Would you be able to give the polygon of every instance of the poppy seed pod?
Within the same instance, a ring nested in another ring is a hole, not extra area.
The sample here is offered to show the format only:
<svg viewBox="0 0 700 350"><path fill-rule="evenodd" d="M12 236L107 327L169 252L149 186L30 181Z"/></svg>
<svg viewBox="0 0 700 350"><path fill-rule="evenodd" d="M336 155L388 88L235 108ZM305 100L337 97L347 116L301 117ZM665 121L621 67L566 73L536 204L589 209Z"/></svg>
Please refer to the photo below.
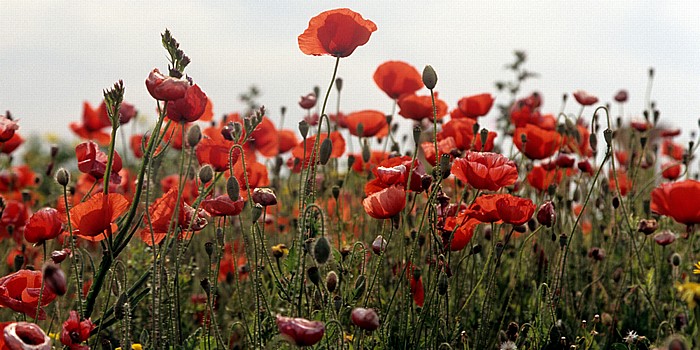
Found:
<svg viewBox="0 0 700 350"><path fill-rule="evenodd" d="M61 168L56 172L56 176L55 178L57 183L65 187L70 181L70 174L65 168Z"/></svg>
<svg viewBox="0 0 700 350"><path fill-rule="evenodd" d="M307 121L303 120L302 120L298 123L298 127L302 138L306 139L307 135L308 135L309 125Z"/></svg>
<svg viewBox="0 0 700 350"><path fill-rule="evenodd" d="M326 277L326 287L329 292L334 292L337 286L338 282L338 275L333 271L329 271Z"/></svg>
<svg viewBox="0 0 700 350"><path fill-rule="evenodd" d="M213 168L208 164L206 164L199 170L198 175L199 178L202 183L206 183L210 182L213 178L214 174Z"/></svg>
<svg viewBox="0 0 700 350"><path fill-rule="evenodd" d="M64 273L59 266L51 263L49 263L44 266L43 271L43 277L46 287L52 291L55 295L62 296L67 292L67 286L66 277Z"/></svg>
<svg viewBox="0 0 700 350"><path fill-rule="evenodd" d="M672 265L676 267L680 266L682 262L682 258L680 254L676 253L673 253L670 258L670 261Z"/></svg>
<svg viewBox="0 0 700 350"><path fill-rule="evenodd" d="M327 138L322 141L320 148L319 154L319 158L320 164L325 165L329 160L332 153L333 147L333 146L332 142L330 138Z"/></svg>
<svg viewBox="0 0 700 350"><path fill-rule="evenodd" d="M264 207L277 205L277 200L276 196L274 192L271 188L255 188L252 194L252 198L254 202L263 206Z"/></svg>
<svg viewBox="0 0 700 350"><path fill-rule="evenodd" d="M325 236L320 236L322 237L318 238L314 246L313 252L314 254L314 260L319 264L325 264L328 260L330 256L331 247L328 240Z"/></svg>
<svg viewBox="0 0 700 350"><path fill-rule="evenodd" d="M435 71L431 65L426 65L423 71L422 78L423 83L429 90L433 90L435 87L438 79L437 75Z"/></svg>
<svg viewBox="0 0 700 350"><path fill-rule="evenodd" d="M4 341L5 348L10 349L47 350L51 350L51 340L37 324L25 322L16 322L5 326L2 334Z"/></svg>
<svg viewBox="0 0 700 350"><path fill-rule="evenodd" d="M362 329L371 332L375 330L380 327L379 321L379 317L374 309L368 309L359 307L352 310L351 315L351 319L353 324Z"/></svg>
<svg viewBox="0 0 700 350"><path fill-rule="evenodd" d="M226 187L227 193L230 199L235 202L239 199L240 195L240 186L235 176L231 176L227 181Z"/></svg>

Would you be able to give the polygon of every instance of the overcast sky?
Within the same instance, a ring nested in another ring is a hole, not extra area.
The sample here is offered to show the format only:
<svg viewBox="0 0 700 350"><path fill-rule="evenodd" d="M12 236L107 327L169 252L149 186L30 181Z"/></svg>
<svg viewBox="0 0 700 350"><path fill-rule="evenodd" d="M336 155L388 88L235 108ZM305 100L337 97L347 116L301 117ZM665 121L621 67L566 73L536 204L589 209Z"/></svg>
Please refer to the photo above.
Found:
<svg viewBox="0 0 700 350"><path fill-rule="evenodd" d="M160 45L160 33L168 27L192 61L187 71L213 101L215 115L242 109L237 96L254 83L263 93L260 100L270 111L269 116L276 120L280 105L288 106L287 127L294 127L303 113L297 104L300 95L310 92L315 84L325 87L333 70L333 57L304 56L297 46L297 37L307 27L309 19L322 11L349 5L338 1L285 1L215 2L95 1L85 2L1 0L0 11L0 111L9 110L21 121L21 133L52 132L71 137L67 123L79 120L83 101L99 104L102 90L122 78L127 88L126 99L154 118L154 104L143 83L149 71L156 67L165 70L167 63L164 49ZM557 112L561 95L582 88L608 102L619 88L629 89L630 98L626 113L641 115L648 67L657 69L652 95L667 122L685 128L680 140L687 141L700 113L700 6L697 2L645 1L539 1L499 2L378 1L352 2L349 7L375 22L378 28L367 44L340 62L339 76L345 80L342 107L345 112L370 108L390 112L391 102L376 86L371 77L377 66L387 60L404 60L421 70L428 63L436 69L439 79L436 89L452 110L460 97L485 92L495 93L494 81L510 77L503 68L515 49L528 51L528 68L541 76L525 85L524 94L537 89L544 95L544 112ZM567 112L578 113L578 107L570 103ZM490 113L485 124L496 117Z"/></svg>

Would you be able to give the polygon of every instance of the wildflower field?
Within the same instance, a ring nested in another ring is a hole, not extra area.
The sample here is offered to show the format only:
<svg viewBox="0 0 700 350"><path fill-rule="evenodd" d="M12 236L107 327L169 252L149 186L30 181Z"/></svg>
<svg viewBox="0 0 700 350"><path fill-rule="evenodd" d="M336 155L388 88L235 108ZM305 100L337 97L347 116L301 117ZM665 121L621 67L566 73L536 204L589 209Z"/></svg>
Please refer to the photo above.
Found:
<svg viewBox="0 0 700 350"><path fill-rule="evenodd" d="M103 101L84 102L82 120L69 123L79 142L58 141L49 147L44 140L23 133L21 116L0 115L0 248L5 254L0 269L0 349L255 349L260 348L373 349L692 349L700 347L700 250L696 223L700 225L700 186L694 154L698 147L697 130L682 130L662 118L651 96L655 70L650 68L644 105L628 106L627 90L605 99L585 91L562 92L563 100L546 103L536 91L535 73L528 70L526 53L518 51L506 66L513 79L495 82L498 96L476 91L456 101L440 100L440 67L390 60L377 66L372 79L387 98L385 111L343 104L343 81L337 74L339 65L353 65L352 53L372 44L372 35L381 25L349 9L333 9L311 18L307 28L299 28L298 49L328 62L328 81L312 92L278 111L267 110L254 89L242 95L248 109L214 113L214 104L185 68L198 63L167 29L160 35L167 61L144 74L145 86L126 86L120 80L103 91ZM124 100L125 89L151 95L157 114L150 116ZM132 133L127 126L138 118L149 118L147 133ZM285 119L294 119L295 129L283 129ZM640 115L630 119L624 110Z"/></svg>

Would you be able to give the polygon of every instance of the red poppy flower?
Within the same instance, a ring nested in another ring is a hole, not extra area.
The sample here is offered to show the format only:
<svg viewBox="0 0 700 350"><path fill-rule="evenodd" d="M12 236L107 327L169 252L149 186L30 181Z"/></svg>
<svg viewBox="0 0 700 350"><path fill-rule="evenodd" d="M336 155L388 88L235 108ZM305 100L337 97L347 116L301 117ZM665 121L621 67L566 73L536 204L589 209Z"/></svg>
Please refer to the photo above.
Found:
<svg viewBox="0 0 700 350"><path fill-rule="evenodd" d="M413 94L401 96L397 102L400 109L399 111L399 115L412 120L420 121L424 119L433 120L433 112L432 99L430 95L424 95L420 96ZM436 114L438 119L440 119L447 114L448 108L446 103L438 98L438 94L435 93Z"/></svg>
<svg viewBox="0 0 700 350"><path fill-rule="evenodd" d="M92 241L99 241L105 238L105 234L111 234L117 230L117 225L113 223L128 209L129 202L123 195L116 193L108 193L106 196L102 193L97 193L87 200L77 205L70 209L70 217L72 228L77 236Z"/></svg>
<svg viewBox="0 0 700 350"><path fill-rule="evenodd" d="M617 187L616 182L620 181L619 182L619 188L621 196L625 196L631 188L632 184L627 176L627 172L621 169L617 169L617 176L613 176L612 170L609 175L609 189L614 192L617 191Z"/></svg>
<svg viewBox="0 0 700 350"><path fill-rule="evenodd" d="M574 136L565 136L563 139L563 146L562 148L568 152L573 152L585 157L592 156L593 152L590 145L590 132L588 128L580 124L576 125L577 134Z"/></svg>
<svg viewBox="0 0 700 350"><path fill-rule="evenodd" d="M682 169L680 164L676 163L666 163L660 168L664 169L662 171L662 176L667 179L671 180L675 180L676 179L680 176L681 172Z"/></svg>
<svg viewBox="0 0 700 350"><path fill-rule="evenodd" d="M422 276L418 275L418 276L414 273L415 269L409 261L408 267L407 267L410 272L409 277L408 275L409 280L410 290L414 303L419 307L423 307L424 303L424 299L425 295L424 288L422 281Z"/></svg>
<svg viewBox="0 0 700 350"><path fill-rule="evenodd" d="M7 200L5 203L5 207L0 218L0 237L10 237L10 231L12 231L16 241L20 241L23 234L24 228L29 217L29 208L23 202L16 200Z"/></svg>
<svg viewBox="0 0 700 350"><path fill-rule="evenodd" d="M587 106L592 105L598 102L598 98L597 97L592 95L585 91L581 90L578 90L572 93L574 97L578 103L584 106Z"/></svg>
<svg viewBox="0 0 700 350"><path fill-rule="evenodd" d="M201 207L205 210L212 216L216 217L221 216L234 216L238 215L242 212L245 202L243 197L239 197L239 199L235 202L230 199L228 195L221 195L217 197L204 200L201 203Z"/></svg>
<svg viewBox="0 0 700 350"><path fill-rule="evenodd" d="M370 157L369 161L365 163L362 156L358 154L351 155L354 157L354 162L352 166L352 170L356 172L360 173L367 170L371 171L378 166L378 164L389 158L389 153L382 151L376 151L372 150L370 153Z"/></svg>
<svg viewBox="0 0 700 350"><path fill-rule="evenodd" d="M60 339L62 344L69 347L72 350L89 350L88 345L81 345L82 343L87 341L90 336L91 331L96 327L89 318L81 322L77 311L72 310L68 319L63 324Z"/></svg>
<svg viewBox="0 0 700 350"><path fill-rule="evenodd" d="M183 230L199 231L207 225L206 215L201 210L195 214L194 209L184 203L182 199L177 203L178 192L176 188L172 188L161 197L155 200L148 208L149 214L144 220L146 221L144 229L140 233L140 237L144 243L151 246L155 240L155 244L159 244L171 230L170 223L175 213L176 206L179 206L178 211L178 215L175 224ZM182 233L180 237L185 237Z"/></svg>
<svg viewBox="0 0 700 350"><path fill-rule="evenodd" d="M190 87L189 81L182 79L162 75L156 67L149 74L145 82L147 89L153 98L157 100L170 101L177 100L183 98Z"/></svg>
<svg viewBox="0 0 700 350"><path fill-rule="evenodd" d="M387 61L379 66L376 70L373 76L375 82L380 89L387 94L390 98L395 100L405 94L412 94L423 87L422 77L416 68L405 62L399 61Z"/></svg>
<svg viewBox="0 0 700 350"><path fill-rule="evenodd" d="M651 192L651 208L652 212L662 215L671 217L676 221L683 224L691 225L700 223L700 201L696 200L700 197L700 182L696 180L686 180L675 182L662 184Z"/></svg>
<svg viewBox="0 0 700 350"><path fill-rule="evenodd" d="M314 135L306 138L306 151L304 151L304 141L302 140L292 151L293 156L300 159L304 159L305 154L306 158L303 162L303 167L306 168L312 161L312 156L314 144L316 136ZM332 142L332 147L331 158L339 158L345 151L345 141L339 131L334 131L329 135ZM328 136L324 131L321 135L319 142L323 142Z"/></svg>
<svg viewBox="0 0 700 350"><path fill-rule="evenodd" d="M683 155L685 151L683 146L679 144L675 143L669 139L664 139L661 149L662 154L670 157L678 161L683 161Z"/></svg>
<svg viewBox="0 0 700 350"><path fill-rule="evenodd" d="M97 144L89 140L79 144L75 150L78 163L78 168L81 172L92 175L97 180L103 179L106 170L108 159L108 155L100 150ZM119 172L122 168L122 160L118 153L114 151L113 159L110 177L110 182L119 183L121 179Z"/></svg>
<svg viewBox="0 0 700 350"><path fill-rule="evenodd" d="M32 271L24 269L0 278L0 307L6 307L18 312L23 313L30 317L36 317L37 308L42 284L42 273L39 271ZM46 319L46 314L43 308L54 300L56 296L50 289L44 288L41 298L41 304L42 308L39 309L38 319L42 320Z"/></svg>
<svg viewBox="0 0 700 350"><path fill-rule="evenodd" d="M10 154L15 150L22 144L24 143L25 139L18 134L20 133L15 133L9 140L5 142L0 144L0 153L8 154L9 155Z"/></svg>
<svg viewBox="0 0 700 350"><path fill-rule="evenodd" d="M195 178L191 180L185 180L182 194L182 198L184 202L189 204L193 202L199 195L198 186L199 188L198 182ZM173 189L177 191L180 183L180 178L179 174L172 174L162 179L160 183L162 192L166 193Z"/></svg>
<svg viewBox="0 0 700 350"><path fill-rule="evenodd" d="M445 221L443 239L444 244L452 251L459 251L465 248L472 239L475 227L481 223L478 219L471 218L467 215L468 211L463 209L457 217L448 217ZM450 239L449 235L452 234L452 230L454 233Z"/></svg>
<svg viewBox="0 0 700 350"><path fill-rule="evenodd" d="M438 133L438 138L439 140L451 137L454 139L456 146L459 150L465 150L484 151L489 152L493 150L494 146L494 142L497 135L496 132L489 131L487 136L486 143L482 149L482 142L480 134L474 135L474 126L477 120L465 117L461 119L452 119L442 126L442 131Z"/></svg>
<svg viewBox="0 0 700 350"><path fill-rule="evenodd" d="M427 162L433 166L435 166L438 158L444 154L447 154L451 156L454 151L458 148L454 138L450 137L446 137L438 141L438 148L439 156L436 156L435 151L435 143L428 141L421 143L421 149L423 150L424 156Z"/></svg>
<svg viewBox="0 0 700 350"><path fill-rule="evenodd" d="M459 179L477 189L493 191L498 191L500 188L514 184L518 178L518 174L517 165L506 157L497 153L485 152L477 152L467 151L464 157L455 159L450 172Z"/></svg>
<svg viewBox="0 0 700 350"><path fill-rule="evenodd" d="M311 109L315 106L316 106L317 101L317 97L314 93L310 93L308 94L300 97L300 99L298 103L301 108L307 110Z"/></svg>
<svg viewBox="0 0 700 350"><path fill-rule="evenodd" d="M36 185L38 178L28 165L24 164L19 166L14 166L11 168L0 171L0 192L10 192L14 191L16 192L27 187Z"/></svg>
<svg viewBox="0 0 700 350"><path fill-rule="evenodd" d="M661 128L660 132L660 136L665 137L673 137L677 136L681 134L681 129L678 128L674 129L669 129Z"/></svg>
<svg viewBox="0 0 700 350"><path fill-rule="evenodd" d="M644 132L652 128L652 124L649 122L642 120L634 120L630 122L630 126L637 131L642 132Z"/></svg>
<svg viewBox="0 0 700 350"><path fill-rule="evenodd" d="M510 195L504 194L488 194L477 197L467 210L466 215L472 218L474 218L484 223L491 223L501 221L497 206L497 201Z"/></svg>
<svg viewBox="0 0 700 350"><path fill-rule="evenodd" d="M251 133L251 137L248 142L243 146L250 146L261 154L266 157L272 157L278 154L279 144L279 139L278 132L272 121L267 116L263 116L261 122L256 126L255 130ZM227 118L227 122L238 122L244 125L244 120L237 114L230 114ZM248 153L246 153L246 159L249 158Z"/></svg>
<svg viewBox="0 0 700 350"><path fill-rule="evenodd" d="M308 28L298 37L298 43L299 47L304 54L317 56L324 55L330 55L336 57L346 57L353 53L356 48L367 43L370 37L371 33L377 30L376 24L369 20L365 20L360 14L346 8L324 11L310 20Z"/></svg>
<svg viewBox="0 0 700 350"><path fill-rule="evenodd" d="M469 118L475 119L488 113L493 105L494 99L489 93L482 94L466 97L459 99L458 106L462 114Z"/></svg>
<svg viewBox="0 0 700 350"><path fill-rule="evenodd" d="M37 243L46 241L57 237L62 231L62 223L59 216L59 212L53 208L43 208L33 214L25 227L24 234L25 239L30 243Z"/></svg>
<svg viewBox="0 0 700 350"><path fill-rule="evenodd" d="M4 115L0 115L0 142L5 142L11 139L14 135L16 130L20 128L17 122Z"/></svg>
<svg viewBox="0 0 700 350"><path fill-rule="evenodd" d="M93 109L92 106L87 102L83 103L82 123L76 122L71 122L70 127L74 133L83 139L89 140L93 140L102 145L107 145L110 141L110 134L101 130L112 125L107 112L104 100L97 109Z"/></svg>
<svg viewBox="0 0 700 350"><path fill-rule="evenodd" d="M200 141L196 147L195 152L199 165L210 164L214 170L218 172L229 170L229 152L234 143L223 140L216 140L206 137ZM236 164L240 155L240 150L237 148L233 150L230 158L234 165Z"/></svg>
<svg viewBox="0 0 700 350"><path fill-rule="evenodd" d="M237 276L239 280L243 280L248 277L249 269L247 265L247 260L243 250L243 245L236 241L235 241L232 248L231 243L226 243L224 249L224 254L221 259L219 265L219 270L218 281L227 281L234 282L233 278Z"/></svg>
<svg viewBox="0 0 700 350"><path fill-rule="evenodd" d="M379 317L374 309L369 309L358 307L352 310L351 315L351 319L352 323L362 329L370 332L376 330L379 326Z"/></svg>
<svg viewBox="0 0 700 350"><path fill-rule="evenodd" d="M366 213L372 217L378 219L385 219L393 217L404 209L405 205L406 195L404 189L399 186L391 186L374 193L365 198L362 203Z"/></svg>
<svg viewBox="0 0 700 350"><path fill-rule="evenodd" d="M623 90L620 90L615 94L614 99L616 102L623 103L627 101L628 99L628 94L627 90L621 89Z"/></svg>
<svg viewBox="0 0 700 350"><path fill-rule="evenodd" d="M387 122L386 117L382 112L374 110L366 110L349 114L345 119L348 130L353 135L360 137L375 137L380 138L386 136L389 130L389 126ZM358 135L358 126L362 124L362 134Z"/></svg>
<svg viewBox="0 0 700 350"><path fill-rule="evenodd" d="M0 325L0 349L7 350L21 349L40 350L47 350L51 349L51 340L37 324L26 322L2 322Z"/></svg>
<svg viewBox="0 0 700 350"><path fill-rule="evenodd" d="M135 157L139 159L143 157L143 153L142 144L144 135L142 134L133 134L129 139L129 145Z"/></svg>
<svg viewBox="0 0 700 350"><path fill-rule="evenodd" d="M409 172L411 173L410 190L416 192L420 192L423 190L422 185L422 179L426 174L422 163L417 160L412 162L412 158L408 156L400 156L387 159L383 161L376 167L372 169L375 179L367 183L365 187L365 191L366 195L370 195L381 190L394 185L400 185L404 188L408 187Z"/></svg>
<svg viewBox="0 0 700 350"><path fill-rule="evenodd" d="M246 160L246 171L248 179L248 183L251 191L256 188L269 186L270 182L269 180L267 167L263 164L254 160L250 161ZM234 166L234 175L237 179L240 185L240 193L243 198L247 200L247 192L248 186L246 186L245 178L241 161Z"/></svg>
<svg viewBox="0 0 700 350"><path fill-rule="evenodd" d="M559 184L563 177L563 173L561 170L557 169L546 170L543 166L534 166L528 174L527 177L528 183L534 188L540 191L546 191L551 184Z"/></svg>
<svg viewBox="0 0 700 350"><path fill-rule="evenodd" d="M518 149L530 159L544 159L553 155L560 147L562 139L559 133L555 131L546 130L532 124L528 124L524 127L516 128L513 137L513 141ZM522 135L526 135L526 141L523 145Z"/></svg>
<svg viewBox="0 0 700 350"><path fill-rule="evenodd" d="M294 131L290 130L279 130L277 134L278 140L278 154L286 153L295 147L299 142L297 135Z"/></svg>
<svg viewBox="0 0 700 350"><path fill-rule="evenodd" d="M496 206L500 219L507 223L517 226L525 224L533 215L536 207L530 199L518 197L510 195L506 195L496 201Z"/></svg>
<svg viewBox="0 0 700 350"><path fill-rule="evenodd" d="M192 85L194 86L188 87L183 97L178 99L168 101L167 106L167 118L177 123L184 122L193 122L199 119L204 114L207 103L207 97L197 84Z"/></svg>
<svg viewBox="0 0 700 350"><path fill-rule="evenodd" d="M302 318L294 318L277 315L276 318L278 329L281 335L288 340L298 346L312 346L319 342L322 338L325 331L325 327L323 323L319 321L312 321Z"/></svg>

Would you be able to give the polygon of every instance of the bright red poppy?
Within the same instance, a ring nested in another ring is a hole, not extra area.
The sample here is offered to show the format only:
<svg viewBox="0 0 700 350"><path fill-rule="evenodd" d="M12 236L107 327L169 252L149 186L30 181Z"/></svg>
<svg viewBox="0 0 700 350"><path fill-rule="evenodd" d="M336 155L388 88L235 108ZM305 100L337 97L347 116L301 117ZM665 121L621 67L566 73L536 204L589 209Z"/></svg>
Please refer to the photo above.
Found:
<svg viewBox="0 0 700 350"><path fill-rule="evenodd" d="M683 161L683 155L685 151L683 146L679 144L675 143L670 139L664 139L661 148L661 153L670 157L678 161Z"/></svg>
<svg viewBox="0 0 700 350"><path fill-rule="evenodd" d="M547 158L553 155L559 148L562 142L562 138L560 134L553 130L547 130L532 124L528 124L524 127L516 128L513 137L513 141L517 148L527 157L534 160ZM522 135L525 135L526 139L526 143L523 143Z"/></svg>
<svg viewBox="0 0 700 350"><path fill-rule="evenodd" d="M280 333L284 338L298 346L312 346L319 342L323 337L325 330L325 325L319 321L313 321L302 318L294 318L277 315L276 318L276 322Z"/></svg>
<svg viewBox="0 0 700 350"><path fill-rule="evenodd" d="M530 199L518 197L510 195L506 195L496 201L496 208L500 219L506 223L517 226L525 224L534 214L536 207L534 203Z"/></svg>
<svg viewBox="0 0 700 350"><path fill-rule="evenodd" d="M180 198L179 205L177 202L178 192L176 188L172 188L166 193L151 204L148 209L149 215L144 218L145 225L144 229L140 232L140 237L144 243L150 246L154 243L159 245L169 232L172 232L170 223L173 218L177 205L178 216L174 225L176 225L183 231L198 231L204 228L208 223L206 215L201 208L195 215L195 210L188 205ZM180 237L185 237L181 232Z"/></svg>
<svg viewBox="0 0 700 350"><path fill-rule="evenodd" d="M284 130L279 130L277 134L278 138L278 154L286 153L295 147L299 142L297 135L294 131L290 130L282 129Z"/></svg>
<svg viewBox="0 0 700 350"><path fill-rule="evenodd" d="M16 130L20 128L17 122L4 115L0 115L0 142L5 142L11 139L14 135Z"/></svg>
<svg viewBox="0 0 700 350"><path fill-rule="evenodd" d="M46 314L43 308L54 300L57 296L50 289L46 288L41 292L42 280L42 272L23 269L0 278L0 307L6 307L18 312L23 313L30 317L36 317L37 309L39 302L39 295L41 294L41 307L39 310L38 319L42 320L46 319Z"/></svg>
<svg viewBox="0 0 700 350"><path fill-rule="evenodd" d="M106 170L108 159L108 155L100 150L98 145L94 142L89 140L79 144L75 150L78 163L78 169L83 173L91 175L97 180L103 179ZM119 172L122 168L122 160L118 153L115 150L114 153L110 177L110 182L118 183L122 180Z"/></svg>
<svg viewBox="0 0 700 350"><path fill-rule="evenodd" d="M506 157L497 153L485 152L477 152L467 151L464 157L455 159L450 172L459 179L477 189L493 191L498 191L500 188L514 184L518 178L518 174L517 165Z"/></svg>
<svg viewBox="0 0 700 350"><path fill-rule="evenodd" d="M372 217L378 219L385 219L393 217L404 209L406 202L406 194L403 188L397 185L385 188L377 192L373 193L364 199L362 203L366 213Z"/></svg>
<svg viewBox="0 0 700 350"><path fill-rule="evenodd" d="M409 262L407 268L409 272L408 275L410 290L414 303L419 307L423 307L424 303L425 294L424 287L422 281L422 276L416 275L414 266Z"/></svg>
<svg viewBox="0 0 700 350"><path fill-rule="evenodd" d="M242 196L236 202L232 201L228 195L221 195L214 198L206 199L201 202L201 207L208 212L211 216L215 217L224 216L234 216L238 215L242 212L245 202Z"/></svg>
<svg viewBox="0 0 700 350"><path fill-rule="evenodd" d="M250 147L265 157L272 157L278 154L279 150L279 139L278 132L271 119L264 115L261 121L256 127L255 130L251 133L251 137L248 142L244 145L245 148ZM232 122L239 122L242 126L246 122L241 118L239 114L234 113L227 116L227 123ZM247 151L246 153L246 159L249 158ZM243 131L243 135L245 135L245 131Z"/></svg>
<svg viewBox="0 0 700 350"><path fill-rule="evenodd" d="M454 139L456 146L459 150L464 150L484 151L489 152L493 150L494 146L494 142L497 135L496 132L490 131L488 132L486 142L482 150L482 140L480 134L474 135L474 125L477 123L475 119L465 117L461 119L453 119L442 125L442 131L438 133L438 138L439 140L451 137Z"/></svg>
<svg viewBox="0 0 700 350"><path fill-rule="evenodd" d="M581 90L578 90L572 93L574 97L578 103L584 106L587 106L592 105L598 102L598 98L596 96L592 95L585 91Z"/></svg>
<svg viewBox="0 0 700 350"><path fill-rule="evenodd" d="M250 161L246 160L246 173L249 186L246 185L246 179L243 171L242 162L238 162L234 167L234 175L238 180L240 187L240 194L244 199L248 200L248 195L247 191L249 187L251 191L259 187L266 187L270 185L267 167L263 164L254 160Z"/></svg>
<svg viewBox="0 0 700 350"><path fill-rule="evenodd" d="M20 244L24 229L30 214L28 206L20 200L6 200L4 208L0 217L0 237L13 237ZM10 234L12 231L12 236Z"/></svg>
<svg viewBox="0 0 700 350"><path fill-rule="evenodd" d="M76 205L70 209L70 220L74 234L89 241L99 241L105 238L105 235L109 235L117 231L117 225L113 222L128 209L130 203L123 195L116 193L109 193L105 195L102 193L97 193L84 202Z"/></svg>
<svg viewBox="0 0 700 350"><path fill-rule="evenodd" d="M670 180L675 180L680 176L681 172L682 169L680 164L678 163L666 163L662 165L662 176L667 179Z"/></svg>
<svg viewBox="0 0 700 350"><path fill-rule="evenodd" d="M425 157L426 161L434 167L437 163L437 159L444 154L450 155L452 157L454 151L458 149L457 145L453 137L447 137L438 141L438 148L439 156L436 156L435 151L436 151L434 143L429 141L424 142L420 145Z"/></svg>
<svg viewBox="0 0 700 350"><path fill-rule="evenodd" d="M146 145L143 143L143 139L144 135L142 134L133 134L129 139L129 145L135 157L141 159L143 156L144 149Z"/></svg>
<svg viewBox="0 0 700 350"><path fill-rule="evenodd" d="M299 47L304 54L317 56L324 55L330 55L336 57L346 57L352 54L357 47L366 44L370 37L371 33L377 30L376 24L369 20L365 20L362 15L347 8L343 8L326 11L321 13L310 20L308 28L298 37L298 43Z"/></svg>
<svg viewBox="0 0 700 350"><path fill-rule="evenodd" d="M91 331L96 327L89 318L81 321L77 311L72 310L68 319L63 323L60 338L62 344L69 347L72 350L89 350L89 346L80 344L87 341L90 336Z"/></svg>
<svg viewBox="0 0 700 350"><path fill-rule="evenodd" d="M210 164L214 170L218 172L229 170L229 160L236 164L240 156L240 149L237 148L233 150L230 158L229 155L233 143L223 140L216 140L206 137L200 141L196 147L195 152L199 165Z"/></svg>
<svg viewBox="0 0 700 350"><path fill-rule="evenodd" d="M627 175L627 171L621 169L617 169L616 176L613 175L612 171L610 171L609 178L609 190L615 192L617 191L617 187L619 186L619 190L621 196L625 196L631 188L632 184ZM619 185L615 184L619 182Z"/></svg>
<svg viewBox="0 0 700 350"><path fill-rule="evenodd" d="M511 195L505 194L485 194L487 195L482 195L476 198L472 204L468 208L466 214L468 216L476 219L484 223L492 223L501 221L497 206L497 201Z"/></svg>
<svg viewBox="0 0 700 350"><path fill-rule="evenodd" d="M669 217L682 224L691 225L700 223L700 201L697 200L700 198L700 182L696 180L687 180L662 184L651 192L651 208L652 212Z"/></svg>
<svg viewBox="0 0 700 350"><path fill-rule="evenodd" d="M18 147L24 143L25 139L19 135L20 134L16 132L9 140L3 143L0 143L0 153L8 154L8 155L15 151Z"/></svg>
<svg viewBox="0 0 700 350"><path fill-rule="evenodd" d="M464 97L458 101L458 105L459 109L464 116L475 119L488 113L493 105L494 99L491 95L492 94L484 93L483 94L473 95L475 96Z"/></svg>
<svg viewBox="0 0 700 350"><path fill-rule="evenodd" d="M208 100L206 95L196 83L192 86L189 85L183 97L178 99L168 101L167 106L167 118L177 123L193 122L199 119L205 112Z"/></svg>
<svg viewBox="0 0 700 350"><path fill-rule="evenodd" d="M449 217L445 220L443 239L443 243L452 251L459 251L465 248L472 239L475 227L481 223L478 219L471 218L467 215L468 211L466 210L462 210L457 217ZM454 233L450 239L449 235L452 234L452 230Z"/></svg>
<svg viewBox="0 0 700 350"><path fill-rule="evenodd" d="M417 160L412 162L412 158L408 156L397 157L389 158L383 161L376 167L372 169L375 179L368 182L365 186L365 194L369 196L386 188L395 185L399 185L405 188L409 186L409 172L411 173L409 190L416 192L420 192L423 190L422 183L423 176L427 176L424 168L421 162Z"/></svg>
<svg viewBox="0 0 700 350"><path fill-rule="evenodd" d="M247 260L243 249L243 245L236 239L233 244L226 243L224 247L224 253L219 264L219 270L218 281L226 281L233 282L236 277L240 280L247 278L250 270L247 264Z"/></svg>
<svg viewBox="0 0 700 350"><path fill-rule="evenodd" d="M24 234L25 239L30 243L40 243L58 237L62 231L62 224L59 212L53 208L43 208L33 214L25 227Z"/></svg>
<svg viewBox="0 0 700 350"><path fill-rule="evenodd" d="M199 191L198 189L199 185L197 179L193 179L189 180L185 180L183 187L182 198L184 202L189 204L194 202L199 195ZM166 193L173 189L177 191L180 184L180 178L179 174L173 174L167 176L160 181L161 189L162 193Z"/></svg>
<svg viewBox="0 0 700 350"><path fill-rule="evenodd" d="M422 77L416 68L405 62L399 61L387 61L379 66L376 70L373 76L374 80L378 87L392 99L396 100L403 95L408 94L413 94L424 86L422 81Z"/></svg>
<svg viewBox="0 0 700 350"><path fill-rule="evenodd" d="M70 127L73 132L81 138L87 140L93 140L102 145L107 145L110 141L110 134L101 130L112 125L108 115L104 101L97 108L93 109L91 105L86 101L83 104L82 122L71 122Z"/></svg>
<svg viewBox="0 0 700 350"><path fill-rule="evenodd" d="M0 171L0 192L9 192L21 190L27 187L36 185L38 178L28 165L24 164L23 165L15 166Z"/></svg>
<svg viewBox="0 0 700 350"><path fill-rule="evenodd" d="M530 171L527 176L527 181L531 186L539 191L546 191L550 185L555 184L555 185L560 183L564 174L562 170L556 169L547 170L543 167L538 165L533 167Z"/></svg>
<svg viewBox="0 0 700 350"><path fill-rule="evenodd" d="M362 155L358 154L353 154L354 159L354 163L352 165L352 170L356 172L360 173L367 170L371 171L380 164L380 163L389 158L389 152L371 150L370 155L369 162L364 162Z"/></svg>
<svg viewBox="0 0 700 350"><path fill-rule="evenodd" d="M184 79L180 79L163 75L156 67L149 74L145 82L147 89L153 98L157 100L170 101L177 100L183 98L190 87L190 85L188 81Z"/></svg>
<svg viewBox="0 0 700 350"><path fill-rule="evenodd" d="M430 95L421 95L409 94L401 97L397 102L400 109L398 113L402 116L409 119L420 121L424 119L433 120L433 110L432 99ZM448 108L446 103L438 98L438 94L435 92L436 115L438 120L447 114Z"/></svg>
<svg viewBox="0 0 700 350"><path fill-rule="evenodd" d="M355 112L348 115L345 119L347 128L351 134L360 137L374 137L381 138L387 135L389 130L389 126L387 122L385 114L379 111L373 110L365 110L363 111ZM362 134L357 133L359 125L362 125Z"/></svg>

